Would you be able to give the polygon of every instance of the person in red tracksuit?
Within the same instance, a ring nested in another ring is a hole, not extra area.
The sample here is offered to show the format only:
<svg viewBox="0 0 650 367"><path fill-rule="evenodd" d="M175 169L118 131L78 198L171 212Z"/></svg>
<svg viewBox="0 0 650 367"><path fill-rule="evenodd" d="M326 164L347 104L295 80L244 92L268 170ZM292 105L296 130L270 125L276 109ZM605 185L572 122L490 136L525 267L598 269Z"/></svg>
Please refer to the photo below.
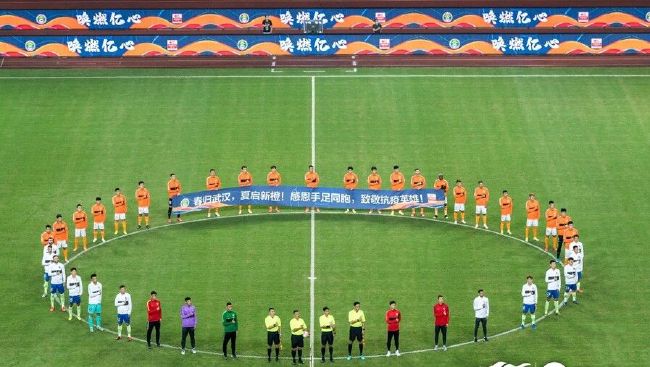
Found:
<svg viewBox="0 0 650 367"><path fill-rule="evenodd" d="M160 348L160 322L162 318L162 313L161 304L157 297L157 291L151 291L150 298L147 302L148 321L147 340L147 344L149 349L151 349L151 335L154 328L156 329L156 345Z"/></svg>
<svg viewBox="0 0 650 367"><path fill-rule="evenodd" d="M386 356L389 357L391 354L390 349L391 345L391 341L394 337L395 343L395 355L400 357L399 346L399 324L402 318L401 313L396 307L396 301L389 301L389 310L387 310L385 317L385 321L387 325L387 352Z"/></svg>
<svg viewBox="0 0 650 367"><path fill-rule="evenodd" d="M442 330L443 350L446 351L447 349L446 345L447 341L447 329L448 327L450 314L448 305L444 303L444 299L442 295L438 295L438 299L437 303L433 306L433 312L435 320L435 336L434 341L435 345L434 350L438 350L438 346L439 334Z"/></svg>

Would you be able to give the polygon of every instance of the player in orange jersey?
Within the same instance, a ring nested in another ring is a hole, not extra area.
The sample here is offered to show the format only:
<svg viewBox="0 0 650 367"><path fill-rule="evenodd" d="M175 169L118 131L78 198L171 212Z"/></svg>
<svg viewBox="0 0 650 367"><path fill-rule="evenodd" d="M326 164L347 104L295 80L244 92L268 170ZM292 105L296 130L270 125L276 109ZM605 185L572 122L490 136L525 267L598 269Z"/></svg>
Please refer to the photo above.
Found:
<svg viewBox="0 0 650 367"><path fill-rule="evenodd" d="M382 180L380 176L377 172L377 168L375 166L371 167L371 172L367 179L368 187L371 190L380 190L381 188ZM369 214L373 213L373 209L369 210ZM381 214L381 210L377 210L378 214Z"/></svg>
<svg viewBox="0 0 650 367"><path fill-rule="evenodd" d="M117 235L120 221L122 224L123 234L127 235L127 224L126 219L127 205L127 201L125 196L121 192L119 188L116 188L114 196L112 198L112 202L114 209L114 234Z"/></svg>
<svg viewBox="0 0 650 367"><path fill-rule="evenodd" d="M181 194L182 186L180 182L176 177L175 173L171 173L170 178L167 184L168 202L168 223L171 223L171 219L173 199ZM181 215L177 213L177 222L182 222Z"/></svg>
<svg viewBox="0 0 650 367"><path fill-rule="evenodd" d="M527 217L525 232L525 241L528 243L529 231L532 227L534 241L540 241L537 237L539 223L540 213L541 211L539 201L535 197L535 193L530 193L525 205L526 209Z"/></svg>
<svg viewBox="0 0 650 367"><path fill-rule="evenodd" d="M513 203L511 198L507 190L503 190L502 195L499 199L499 203L501 214L500 233L503 234L505 225L507 232L508 235L511 235L511 221L512 207Z"/></svg>
<svg viewBox="0 0 650 367"><path fill-rule="evenodd" d="M434 188L436 189L443 190L444 192L445 199L444 200L444 206L443 210L445 219L448 219L448 214L447 201L448 203L447 195L449 187L449 184L442 173L440 173L437 179L434 183ZM434 208L434 218L438 219L438 208Z"/></svg>
<svg viewBox="0 0 650 367"><path fill-rule="evenodd" d="M219 190L222 185L220 177L216 175L216 170L210 168L209 175L206 179L206 189L210 191ZM215 216L220 217L220 212L219 207L215 207L214 210ZM208 218L211 217L211 210L210 206L208 209L207 216Z"/></svg>
<svg viewBox="0 0 650 367"><path fill-rule="evenodd" d="M73 251L77 252L78 246L78 238L82 238L82 241L84 250L87 250L87 235L86 233L88 221L88 217L81 204L77 204L76 210L73 214L72 219L75 226L75 231L74 244Z"/></svg>
<svg viewBox="0 0 650 367"><path fill-rule="evenodd" d="M579 234L578 229L574 227L574 221L569 221L565 230L564 231L564 245L565 249L564 264L566 264L570 254L572 250L572 246L574 245L573 241L573 237Z"/></svg>
<svg viewBox="0 0 650 367"><path fill-rule="evenodd" d="M56 219L52 226L54 233L54 238L55 242L59 249L62 249L63 254L64 258L64 261L68 262L68 251L67 247L68 233L68 227L66 222L62 218L62 214L57 214Z"/></svg>
<svg viewBox="0 0 650 367"><path fill-rule="evenodd" d="M281 185L282 177L281 179L281 174L277 171L277 167L274 165L270 167L270 171L267 175L267 184L268 186L277 187ZM269 206L268 212L271 213L275 210L276 213L279 213L279 207L276 205L275 207L271 206Z"/></svg>
<svg viewBox="0 0 650 367"><path fill-rule="evenodd" d="M454 198L454 224L458 224L458 216L460 212L461 223L466 224L465 219L465 207L467 196L467 192L460 179L456 179L456 184L453 190Z"/></svg>
<svg viewBox="0 0 650 367"><path fill-rule="evenodd" d="M317 188L319 184L320 180L319 176L317 172L315 172L314 167L313 165L309 165L308 170L304 177L305 185L309 188ZM312 211L320 212L319 208L315 207L317 208L312 207ZM309 208L305 207L305 213L309 213Z"/></svg>
<svg viewBox="0 0 650 367"><path fill-rule="evenodd" d="M567 208L561 208L560 213L557 219L557 225L558 227L557 231L558 235L558 246L556 252L556 260L559 264L560 260L560 257L564 242L564 235L565 231L568 226L568 222L573 219L567 215Z"/></svg>
<svg viewBox="0 0 650 367"><path fill-rule="evenodd" d="M238 176L238 183L239 187L245 187L252 186L253 182L252 175L248 171L246 166L242 166L240 172ZM252 215L252 207L249 203L248 208L248 213ZM242 215L242 205L239 205L239 210L238 214Z"/></svg>
<svg viewBox="0 0 650 367"><path fill-rule="evenodd" d="M144 181L139 181L135 194L138 207L137 229L141 229L142 220L144 217L145 227L147 229L149 229L149 215L150 197L150 193L148 189L144 186Z"/></svg>
<svg viewBox="0 0 650 367"><path fill-rule="evenodd" d="M45 226L45 231L41 233L40 240L41 243L43 247L49 246L47 245L50 244L50 239L54 240L55 235L52 230L52 226L48 224L46 225Z"/></svg>
<svg viewBox="0 0 650 367"><path fill-rule="evenodd" d="M410 181L411 185L411 188L416 190L420 190L426 187L426 181L425 177L421 174L421 172L419 168L414 169L414 173L411 177ZM424 207L420 207L420 216L424 218L424 211L425 211ZM412 208L411 214L412 218L416 213L416 208Z"/></svg>
<svg viewBox="0 0 650 367"><path fill-rule="evenodd" d="M353 190L357 188L359 180L357 174L353 172L353 167L348 165L347 170L347 171L343 178L343 182L345 190ZM356 213L356 211L353 207L352 209L346 209L345 212L348 213L351 211L352 213Z"/></svg>
<svg viewBox="0 0 650 367"><path fill-rule="evenodd" d="M105 229L106 209L101 201L101 197L96 197L96 203L91 207L91 211L93 216L93 244L97 241L98 236L97 235L99 231L101 235L102 242L105 242Z"/></svg>
<svg viewBox="0 0 650 367"><path fill-rule="evenodd" d="M489 200L489 191L481 179L478 183L478 187L475 188L474 195L475 203L476 205L475 228L478 228L479 224L479 219L482 215L483 221L483 228L488 229L487 222L487 207Z"/></svg>
<svg viewBox="0 0 650 367"><path fill-rule="evenodd" d="M405 184L405 178L402 172L400 172L398 164L393 167L393 171L390 176L391 190L394 191L403 191ZM398 212L400 215L404 215L403 210L399 210ZM391 210L391 215L394 215L394 210Z"/></svg>
<svg viewBox="0 0 650 367"><path fill-rule="evenodd" d="M545 247L544 251L548 252L549 241L549 237L552 237L552 242L553 248L556 252L558 246L557 237L557 229L558 211L555 206L554 201L549 201L549 206L545 212L546 223L545 236L545 242L544 240Z"/></svg>

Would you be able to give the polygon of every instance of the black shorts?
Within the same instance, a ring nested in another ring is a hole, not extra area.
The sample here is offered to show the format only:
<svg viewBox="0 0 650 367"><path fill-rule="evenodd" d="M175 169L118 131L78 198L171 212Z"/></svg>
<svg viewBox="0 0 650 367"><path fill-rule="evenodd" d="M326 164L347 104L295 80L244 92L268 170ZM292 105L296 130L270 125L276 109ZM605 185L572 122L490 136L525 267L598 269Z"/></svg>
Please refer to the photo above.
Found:
<svg viewBox="0 0 650 367"><path fill-rule="evenodd" d="M354 341L355 339L360 342L363 340L363 332L362 327L350 327L349 334L349 341Z"/></svg>
<svg viewBox="0 0 650 367"><path fill-rule="evenodd" d="M328 345L332 346L334 341L334 336L332 331L322 331L321 336L321 344L324 345L328 344Z"/></svg>
<svg viewBox="0 0 650 367"><path fill-rule="evenodd" d="M272 332L273 331L268 331L267 334L267 345L271 346L272 345L279 345L280 343L280 335L278 331Z"/></svg>
<svg viewBox="0 0 650 367"><path fill-rule="evenodd" d="M291 347L292 349L299 348L303 348L304 346L304 339L303 335L293 335L292 333L291 338Z"/></svg>

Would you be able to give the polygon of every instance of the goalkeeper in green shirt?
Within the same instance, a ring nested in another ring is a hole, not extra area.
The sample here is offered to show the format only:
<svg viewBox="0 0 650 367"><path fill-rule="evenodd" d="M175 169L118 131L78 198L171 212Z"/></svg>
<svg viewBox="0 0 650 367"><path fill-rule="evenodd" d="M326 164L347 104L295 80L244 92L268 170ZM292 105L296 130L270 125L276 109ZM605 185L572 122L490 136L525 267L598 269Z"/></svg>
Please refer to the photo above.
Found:
<svg viewBox="0 0 650 367"><path fill-rule="evenodd" d="M231 352L233 358L237 358L236 353L236 335L238 328L238 324L237 313L233 309L232 302L227 302L226 306L226 310L222 313L222 324L223 324L225 333L222 348L224 358L227 358L227 347L229 340L231 344Z"/></svg>

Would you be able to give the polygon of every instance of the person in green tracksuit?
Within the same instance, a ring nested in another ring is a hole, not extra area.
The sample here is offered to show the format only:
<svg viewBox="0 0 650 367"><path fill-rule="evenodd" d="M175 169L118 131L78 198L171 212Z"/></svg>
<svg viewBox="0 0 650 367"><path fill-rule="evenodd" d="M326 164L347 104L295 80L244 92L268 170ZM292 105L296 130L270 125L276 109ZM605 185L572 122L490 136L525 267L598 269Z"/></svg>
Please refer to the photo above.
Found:
<svg viewBox="0 0 650 367"><path fill-rule="evenodd" d="M231 302L227 302L226 306L226 310L222 313L222 324L223 324L225 333L222 348L224 358L228 358L227 353L227 347L229 340L231 344L231 352L233 358L237 358L236 351L236 335L238 328L238 324L237 313L233 310L233 306Z"/></svg>

